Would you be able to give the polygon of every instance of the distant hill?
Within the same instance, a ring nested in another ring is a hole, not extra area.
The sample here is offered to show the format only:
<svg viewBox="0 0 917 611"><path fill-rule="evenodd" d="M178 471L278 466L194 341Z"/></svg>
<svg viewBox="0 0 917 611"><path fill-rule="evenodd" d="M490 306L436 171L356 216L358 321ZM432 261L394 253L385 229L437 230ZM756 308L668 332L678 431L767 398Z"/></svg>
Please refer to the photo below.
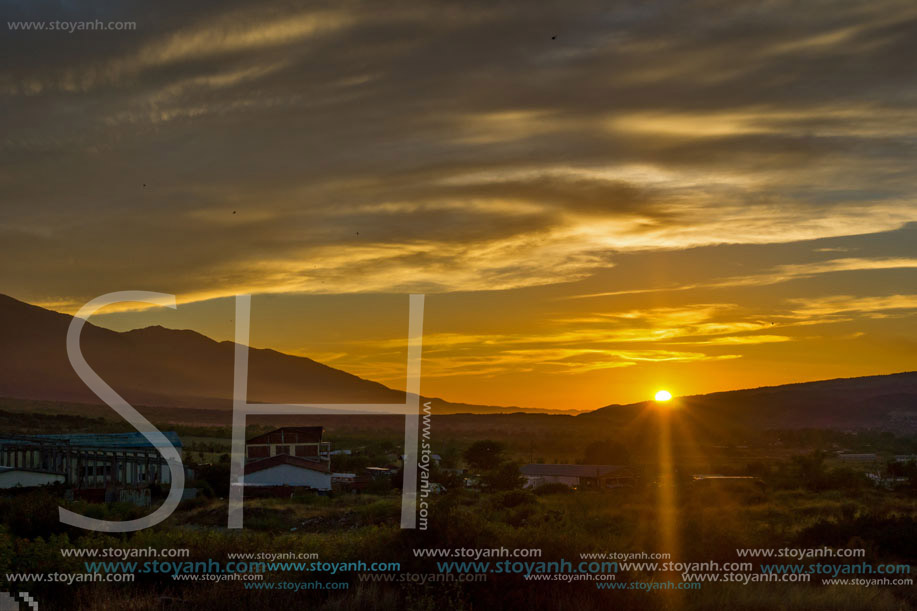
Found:
<svg viewBox="0 0 917 611"><path fill-rule="evenodd" d="M158 407L161 418L173 421L211 423L225 420L221 414L231 410L234 350L233 342L218 342L193 331L150 327L124 332L116 332L87 323L82 334L83 353L94 370L133 405ZM743 428L760 429L794 428L875 429L917 432L917 371L896 374L803 383L675 398L672 403L678 419L691 421L702 429ZM60 402L66 413L82 413L84 404L94 416L104 414L89 408L101 403L75 374L66 356L65 336L72 317L0 295L0 397L23 400ZM269 349L252 349L249 356L249 401L274 403L403 402L405 393L303 357L288 355ZM610 405L575 417L582 422L596 421L601 426L628 425L658 406L653 401L623 405ZM432 398L434 414L564 413L537 409L452 403Z"/></svg>
<svg viewBox="0 0 917 611"><path fill-rule="evenodd" d="M676 412L687 414L696 421L756 429L805 428L860 429L869 428L893 431L912 432L917 431L917 372L906 372L897 374L828 380L675 398L672 402ZM626 405L611 405L578 416L577 419L593 419L600 421L629 422L649 408L658 406L651 401Z"/></svg>
<svg viewBox="0 0 917 611"><path fill-rule="evenodd" d="M87 323L83 329L81 346L86 359L96 372L128 401L135 405L202 410L230 410L232 401L234 344L228 341L218 342L194 331L169 329L157 326L123 332L116 332ZM98 404L99 400L75 374L66 355L65 338L72 317L0 295L0 397L23 399ZM249 356L249 401L271 403L397 403L404 402L404 393L306 358L281 353L273 350L251 348ZM504 413L519 412L548 413L539 409L459 404L431 398L434 413Z"/></svg>

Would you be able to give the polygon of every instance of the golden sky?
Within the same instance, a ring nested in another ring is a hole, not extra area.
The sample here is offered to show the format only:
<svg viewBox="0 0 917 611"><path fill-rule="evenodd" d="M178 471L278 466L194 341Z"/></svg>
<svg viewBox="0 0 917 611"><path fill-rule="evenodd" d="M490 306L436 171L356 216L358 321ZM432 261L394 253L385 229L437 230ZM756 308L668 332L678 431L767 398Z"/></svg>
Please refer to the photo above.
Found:
<svg viewBox="0 0 917 611"><path fill-rule="evenodd" d="M688 394L786 382L913 370L917 364L917 205L917 88L913 77L917 8L910 2L756 2L336 3L97 3L92 9L45 3L3 5L7 30L0 40L0 121L0 292L70 313L102 292L135 289L175 293L182 304L177 311L122 312L100 316L96 322L119 329L155 324L196 329L217 339L232 339L232 294L255 293L252 343L298 354L401 388L408 292L427 293L422 393L455 401L575 409L648 399L658 387ZM10 20L135 21L132 31L11 31Z"/></svg>

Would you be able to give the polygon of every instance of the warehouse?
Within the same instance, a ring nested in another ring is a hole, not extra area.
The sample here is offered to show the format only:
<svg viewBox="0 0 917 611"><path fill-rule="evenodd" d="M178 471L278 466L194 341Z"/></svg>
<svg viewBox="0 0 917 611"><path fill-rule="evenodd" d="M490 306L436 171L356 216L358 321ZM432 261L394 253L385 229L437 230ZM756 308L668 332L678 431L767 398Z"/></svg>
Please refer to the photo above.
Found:
<svg viewBox="0 0 917 611"><path fill-rule="evenodd" d="M63 484L76 489L104 489L116 487L147 487L152 484L169 484L171 480L170 469L157 448L141 432L112 434L12 435L0 435L0 466L12 469L20 475L8 475L7 478L21 478L23 483L48 479L38 478L35 474L63 477ZM166 441L180 451L182 444L176 432L165 432Z"/></svg>
<svg viewBox="0 0 917 611"><path fill-rule="evenodd" d="M49 473L22 468L0 466L0 489L22 488L52 485L65 483L65 476L61 474Z"/></svg>

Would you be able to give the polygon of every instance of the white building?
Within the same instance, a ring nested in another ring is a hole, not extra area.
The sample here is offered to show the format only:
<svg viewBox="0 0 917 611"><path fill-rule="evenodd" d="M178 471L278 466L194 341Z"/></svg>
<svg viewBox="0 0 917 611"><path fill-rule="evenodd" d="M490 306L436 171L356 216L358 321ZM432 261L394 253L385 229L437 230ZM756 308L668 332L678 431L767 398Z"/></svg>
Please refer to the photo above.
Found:
<svg viewBox="0 0 917 611"><path fill-rule="evenodd" d="M245 465L244 482L246 486L286 486L310 488L316 490L330 490L332 477L329 467L326 463L306 459L285 454L282 454L250 462Z"/></svg>
<svg viewBox="0 0 917 611"><path fill-rule="evenodd" d="M330 443L323 441L323 427L319 426L309 427L286 427L246 440L246 461L244 473L244 485L254 487L274 487L289 486L323 491L332 490L332 477L330 461L331 454Z"/></svg>

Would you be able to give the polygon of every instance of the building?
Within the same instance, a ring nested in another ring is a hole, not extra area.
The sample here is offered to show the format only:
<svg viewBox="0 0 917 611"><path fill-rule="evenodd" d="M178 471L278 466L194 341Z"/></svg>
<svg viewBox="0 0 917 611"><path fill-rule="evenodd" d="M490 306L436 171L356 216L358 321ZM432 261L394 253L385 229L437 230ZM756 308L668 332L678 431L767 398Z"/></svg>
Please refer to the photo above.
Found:
<svg viewBox="0 0 917 611"><path fill-rule="evenodd" d="M246 486L279 486L302 487L325 491L331 489L331 472L327 464L285 454L282 454L252 461L245 465L245 477L244 481Z"/></svg>
<svg viewBox="0 0 917 611"><path fill-rule="evenodd" d="M66 483L64 474L50 473L28 469L2 466L0 469L0 489L24 488L60 484Z"/></svg>
<svg viewBox="0 0 917 611"><path fill-rule="evenodd" d="M635 476L632 470L625 466L615 465L531 464L520 467L520 473L525 479L524 488L535 488L547 484L562 484L575 489L596 490L605 490L634 485Z"/></svg>
<svg viewBox="0 0 917 611"><path fill-rule="evenodd" d="M268 433L254 437L246 442L246 460L250 461L280 455L288 455L318 461L330 462L330 442L323 442L323 426L312 426L310 427L284 427Z"/></svg>
<svg viewBox="0 0 917 611"><path fill-rule="evenodd" d="M19 478L24 483L51 479L77 490L103 490L121 488L145 488L154 483L169 485L171 473L166 462L156 447L141 432L113 434L75 434L22 436L16 435L0 435L0 466L8 468L7 481ZM180 451L183 444L175 432L164 432L167 442ZM38 477L34 474L44 474L48 477Z"/></svg>
<svg viewBox="0 0 917 611"><path fill-rule="evenodd" d="M297 487L323 491L331 490L332 480L330 461L331 454L330 443L323 441L323 426L312 427L286 427L249 439L246 443L246 461L244 473L244 483L246 487Z"/></svg>

